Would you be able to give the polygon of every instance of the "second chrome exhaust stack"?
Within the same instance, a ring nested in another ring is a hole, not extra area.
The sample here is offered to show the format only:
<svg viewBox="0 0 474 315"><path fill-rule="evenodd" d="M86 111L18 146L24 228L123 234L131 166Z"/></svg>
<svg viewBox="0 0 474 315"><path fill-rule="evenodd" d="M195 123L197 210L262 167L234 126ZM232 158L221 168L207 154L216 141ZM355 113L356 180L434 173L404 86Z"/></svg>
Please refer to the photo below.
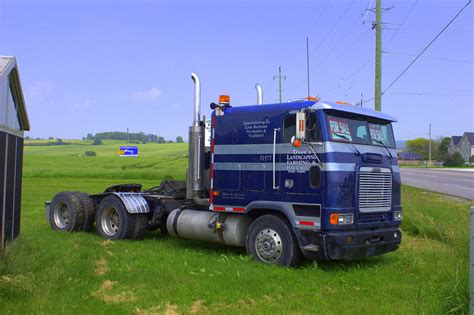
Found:
<svg viewBox="0 0 474 315"><path fill-rule="evenodd" d="M255 87L257 91L257 103L258 105L262 105L263 103L263 91L262 87L258 82L255 86Z"/></svg>
<svg viewBox="0 0 474 315"><path fill-rule="evenodd" d="M188 155L189 157L187 179L187 199L192 199L196 204L204 206L209 206L209 199L202 197L204 190L204 151L205 131L204 122L201 122L201 87L200 80L197 74L193 73L192 72L191 77L194 82L194 117L192 126L189 129L189 151Z"/></svg>
<svg viewBox="0 0 474 315"><path fill-rule="evenodd" d="M195 126L199 125L200 120L201 102L201 85L200 80L197 74L193 73L191 73L191 77L193 81L195 86L194 99L194 116L193 125L196 125Z"/></svg>

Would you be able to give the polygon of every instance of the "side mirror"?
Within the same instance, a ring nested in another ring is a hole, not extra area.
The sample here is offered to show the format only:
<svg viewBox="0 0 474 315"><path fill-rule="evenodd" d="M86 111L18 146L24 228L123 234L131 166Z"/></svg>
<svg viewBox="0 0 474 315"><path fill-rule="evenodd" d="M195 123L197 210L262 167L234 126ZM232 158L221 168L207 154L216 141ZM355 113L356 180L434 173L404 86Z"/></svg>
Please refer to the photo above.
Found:
<svg viewBox="0 0 474 315"><path fill-rule="evenodd" d="M300 140L300 142L305 140L306 132L306 113L304 112L297 112L296 115L296 139Z"/></svg>
<svg viewBox="0 0 474 315"><path fill-rule="evenodd" d="M291 144L295 147L300 147L302 143L302 140L297 138L294 136L293 136L290 141L291 141Z"/></svg>

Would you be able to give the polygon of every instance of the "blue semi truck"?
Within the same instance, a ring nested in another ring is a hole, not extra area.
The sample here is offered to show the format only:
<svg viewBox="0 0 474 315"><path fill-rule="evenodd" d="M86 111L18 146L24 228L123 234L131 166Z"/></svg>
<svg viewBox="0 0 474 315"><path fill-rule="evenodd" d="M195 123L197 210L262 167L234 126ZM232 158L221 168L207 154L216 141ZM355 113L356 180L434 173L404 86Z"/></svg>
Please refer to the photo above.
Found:
<svg viewBox="0 0 474 315"><path fill-rule="evenodd" d="M246 247L248 254L258 261L287 266L297 265L303 258L325 260L349 260L378 255L397 250L401 242L402 210L400 192L400 178L392 124L396 119L383 113L342 103L331 103L316 99L276 104L262 104L261 87L257 85L257 105L232 107L228 97L223 96L217 104L211 103L212 114L209 129L210 136L206 137L206 118L200 115L200 80L196 74L191 74L195 87L194 120L189 130L189 160L186 181L164 181L158 186L143 190L140 184L125 184L109 187L103 193L90 195L82 192L60 192L46 206L46 215L53 229L63 231L90 231L94 227L103 238L113 240L142 238L147 230L160 229L162 233L186 239L216 242L234 246Z"/></svg>

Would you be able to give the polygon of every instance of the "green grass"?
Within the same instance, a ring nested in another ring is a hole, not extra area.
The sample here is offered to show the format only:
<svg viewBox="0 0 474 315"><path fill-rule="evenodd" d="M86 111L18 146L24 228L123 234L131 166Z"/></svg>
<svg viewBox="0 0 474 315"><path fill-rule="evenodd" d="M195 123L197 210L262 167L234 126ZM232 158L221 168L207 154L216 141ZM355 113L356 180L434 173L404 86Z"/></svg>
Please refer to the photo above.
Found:
<svg viewBox="0 0 474 315"><path fill-rule="evenodd" d="M143 241L104 242L96 233L60 233L52 231L45 219L43 202L52 198L56 192L66 190L80 190L92 193L101 191L108 185L127 182L140 182L146 187L157 185L164 178L183 179L185 175L186 155L186 144L139 144L140 158L121 158L116 156L119 143L107 143L101 146L79 145L40 147L26 147L23 192L22 227L20 238L9 246L0 259L0 313L44 313L99 313L135 313L142 314L169 313L270 313L378 314L383 313L414 314L468 313L468 276L469 204L461 200L405 186L403 190L404 221L403 226L404 238L400 250L386 255L352 262L309 262L295 269L270 266L253 262L242 249L175 239L151 231ZM86 150L96 150L98 157L82 157Z"/></svg>

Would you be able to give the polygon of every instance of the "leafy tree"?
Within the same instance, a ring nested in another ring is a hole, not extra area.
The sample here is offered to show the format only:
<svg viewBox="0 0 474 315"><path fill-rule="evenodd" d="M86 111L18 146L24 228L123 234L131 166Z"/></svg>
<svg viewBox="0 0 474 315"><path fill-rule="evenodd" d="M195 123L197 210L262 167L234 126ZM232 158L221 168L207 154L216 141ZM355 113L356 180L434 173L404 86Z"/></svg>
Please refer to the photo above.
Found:
<svg viewBox="0 0 474 315"><path fill-rule="evenodd" d="M94 137L92 133L88 133L86 137L87 140L94 140Z"/></svg>
<svg viewBox="0 0 474 315"><path fill-rule="evenodd" d="M428 159L429 141L428 139L422 138L417 138L415 139L406 141L406 146L408 151L415 153L421 156L422 159Z"/></svg>
<svg viewBox="0 0 474 315"><path fill-rule="evenodd" d="M166 143L166 141L164 137L159 136L157 140L157 143Z"/></svg>
<svg viewBox="0 0 474 315"><path fill-rule="evenodd" d="M57 137L56 144L61 145L63 143L62 139L58 138Z"/></svg>
<svg viewBox="0 0 474 315"><path fill-rule="evenodd" d="M179 136L177 137L176 138L176 142L179 143L183 143L184 141L183 142L183 137Z"/></svg>
<svg viewBox="0 0 474 315"><path fill-rule="evenodd" d="M48 140L54 140L54 137L48 137Z"/></svg>
<svg viewBox="0 0 474 315"><path fill-rule="evenodd" d="M102 145L103 143L101 138L99 138L96 136L93 143L91 144L96 145Z"/></svg>
<svg viewBox="0 0 474 315"><path fill-rule="evenodd" d="M439 156L443 156L448 154L448 148L451 139L448 137L444 137L440 142L438 146L438 154Z"/></svg>
<svg viewBox="0 0 474 315"><path fill-rule="evenodd" d="M466 163L465 162L462 156L459 152L455 152L455 153L449 156L448 157L445 162L444 165L447 166L462 166Z"/></svg>

